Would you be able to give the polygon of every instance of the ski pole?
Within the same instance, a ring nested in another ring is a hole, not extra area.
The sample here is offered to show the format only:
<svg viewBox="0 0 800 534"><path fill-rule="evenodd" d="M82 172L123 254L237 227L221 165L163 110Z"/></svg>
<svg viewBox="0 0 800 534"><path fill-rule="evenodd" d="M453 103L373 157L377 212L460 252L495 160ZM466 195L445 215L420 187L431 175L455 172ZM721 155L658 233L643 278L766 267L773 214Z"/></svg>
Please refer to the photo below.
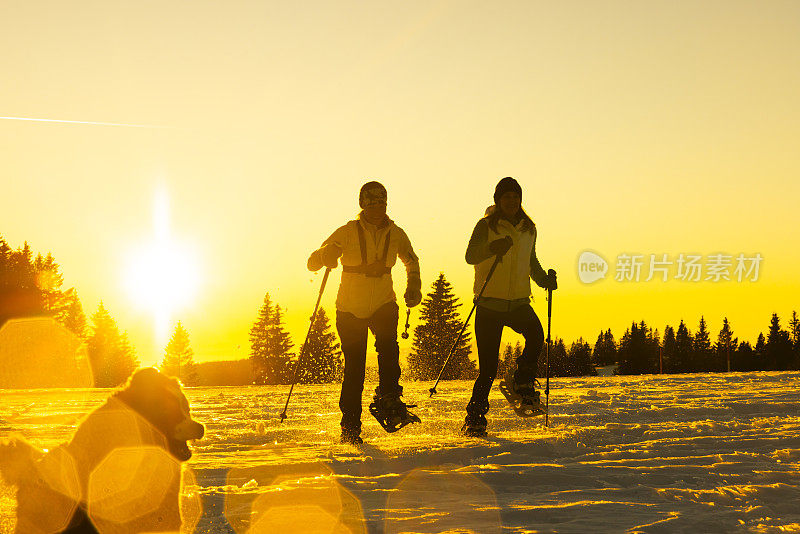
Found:
<svg viewBox="0 0 800 534"><path fill-rule="evenodd" d="M410 326L410 308L408 308L407 311L407 315L404 330L400 337L403 339L408 339L409 337L408 330Z"/></svg>
<svg viewBox="0 0 800 534"><path fill-rule="evenodd" d="M549 352L551 341L551 321L552 299L552 289L548 288L547 292L548 296L548 310L546 350L546 382L545 393L546 397L545 426L549 427L549 384L550 380L549 359ZM552 278L556 275L554 269L548 269L548 276Z"/></svg>
<svg viewBox="0 0 800 534"><path fill-rule="evenodd" d="M431 398L436 392L436 387L441 379L443 372L462 336L468 324L486 287L502 257L501 255L497 255L489 271L481 289L478 295L474 300L474 304L457 337L451 348L445 361L439 373L436 381L433 387L429 389Z"/></svg>
<svg viewBox="0 0 800 534"><path fill-rule="evenodd" d="M288 406L297 377L301 361L304 353L307 349L308 340L316 317L317 312L331 268L327 267L324 274L316 303L310 321L310 325L295 366L291 386L283 411L280 415L280 422L282 423L287 417L286 413Z"/></svg>

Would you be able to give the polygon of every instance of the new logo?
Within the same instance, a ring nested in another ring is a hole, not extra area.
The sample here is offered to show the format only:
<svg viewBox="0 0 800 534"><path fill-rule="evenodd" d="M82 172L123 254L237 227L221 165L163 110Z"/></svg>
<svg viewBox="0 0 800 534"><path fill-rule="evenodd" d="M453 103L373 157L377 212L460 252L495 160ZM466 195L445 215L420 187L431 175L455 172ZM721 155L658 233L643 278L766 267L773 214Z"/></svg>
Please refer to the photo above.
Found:
<svg viewBox="0 0 800 534"><path fill-rule="evenodd" d="M609 265L605 259L596 253L589 251L585 251L580 254L578 261L578 276L581 282L586 284L590 284L604 278L609 269Z"/></svg>

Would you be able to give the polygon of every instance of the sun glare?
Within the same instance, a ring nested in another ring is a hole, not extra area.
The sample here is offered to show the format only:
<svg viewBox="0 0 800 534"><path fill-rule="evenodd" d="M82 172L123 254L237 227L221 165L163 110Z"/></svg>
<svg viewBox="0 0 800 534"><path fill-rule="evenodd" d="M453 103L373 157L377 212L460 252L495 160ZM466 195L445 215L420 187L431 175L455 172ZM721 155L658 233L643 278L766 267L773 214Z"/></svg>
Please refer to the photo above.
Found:
<svg viewBox="0 0 800 534"><path fill-rule="evenodd" d="M168 209L166 195L163 191L159 191L156 196L154 215L155 236L152 242L140 246L131 251L126 261L125 284L129 296L137 306L152 313L154 319L156 334L156 340L160 343L166 339L170 323L177 311L189 304L196 295L199 283L198 261L196 255L186 246L173 240L170 235L168 221Z"/></svg>
<svg viewBox="0 0 800 534"><path fill-rule="evenodd" d="M195 294L197 286L197 274L195 265L186 250L180 250L175 244L165 243L156 243L138 252L131 260L128 266L127 288L131 297L137 304L154 312L171 312L187 304Z"/></svg>

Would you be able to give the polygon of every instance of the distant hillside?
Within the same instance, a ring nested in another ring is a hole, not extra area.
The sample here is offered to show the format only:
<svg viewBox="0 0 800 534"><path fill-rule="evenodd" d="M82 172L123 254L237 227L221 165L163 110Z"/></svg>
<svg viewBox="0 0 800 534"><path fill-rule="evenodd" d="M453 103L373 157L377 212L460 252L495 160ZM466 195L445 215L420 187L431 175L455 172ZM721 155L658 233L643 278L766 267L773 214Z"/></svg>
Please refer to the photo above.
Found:
<svg viewBox="0 0 800 534"><path fill-rule="evenodd" d="M245 385L251 385L254 380L252 370L252 364L249 359L244 359L240 360L203 362L196 364L196 368L199 379L198 385L203 386L222 386Z"/></svg>

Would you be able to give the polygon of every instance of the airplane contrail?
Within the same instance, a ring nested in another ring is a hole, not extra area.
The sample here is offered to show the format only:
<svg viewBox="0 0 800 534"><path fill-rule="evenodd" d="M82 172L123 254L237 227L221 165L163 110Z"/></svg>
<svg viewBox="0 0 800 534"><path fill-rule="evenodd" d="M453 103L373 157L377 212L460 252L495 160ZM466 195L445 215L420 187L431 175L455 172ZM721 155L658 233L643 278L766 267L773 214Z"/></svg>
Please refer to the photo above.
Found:
<svg viewBox="0 0 800 534"><path fill-rule="evenodd" d="M170 128L165 126L136 124L114 123L105 122L83 121L66 120L37 118L15 117L8 117L2 116L0 119L7 120L32 121L37 122L52 122L56 123L79 124L90 125L113 126L131 127L140 128L155 128L155 129Z"/></svg>

